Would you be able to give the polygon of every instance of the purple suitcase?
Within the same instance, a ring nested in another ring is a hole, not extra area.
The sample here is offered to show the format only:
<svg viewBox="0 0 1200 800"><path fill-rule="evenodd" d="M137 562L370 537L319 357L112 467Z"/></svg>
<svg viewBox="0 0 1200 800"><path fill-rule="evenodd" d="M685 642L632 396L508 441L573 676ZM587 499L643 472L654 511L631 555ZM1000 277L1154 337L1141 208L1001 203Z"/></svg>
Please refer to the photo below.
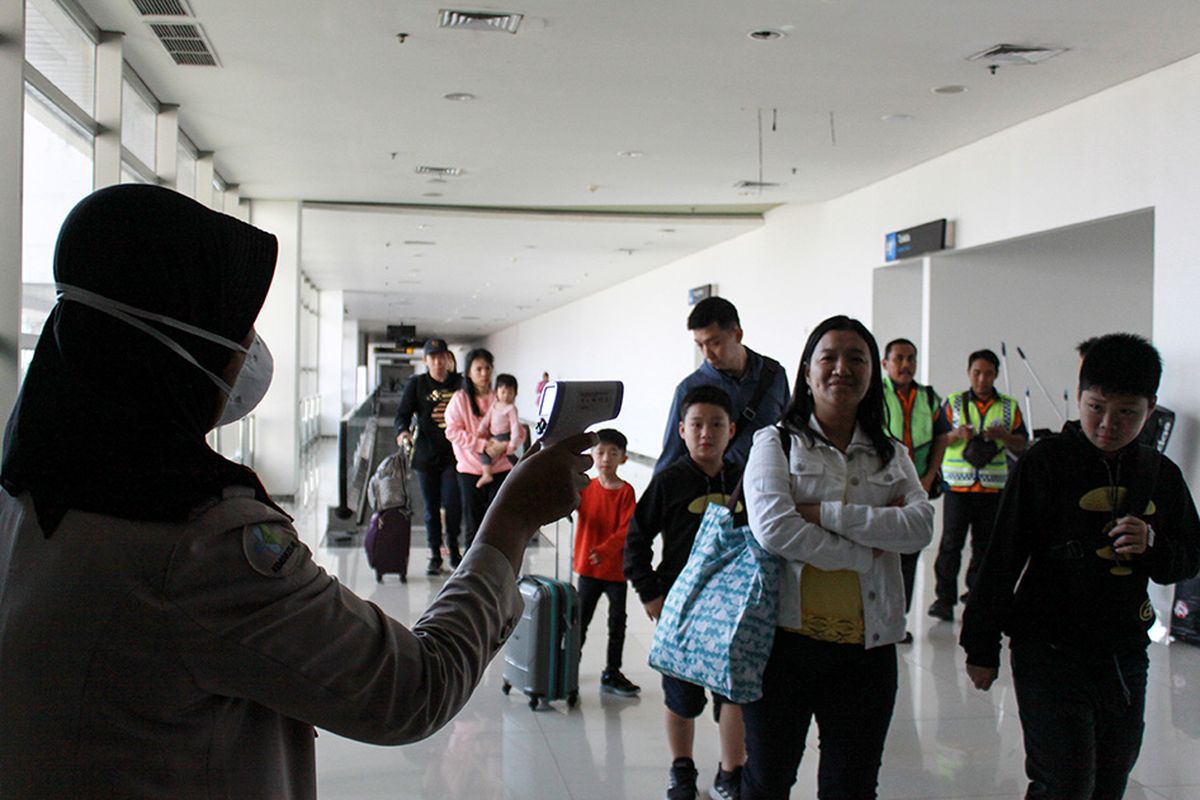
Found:
<svg viewBox="0 0 1200 800"><path fill-rule="evenodd" d="M368 563L376 573L377 581L381 583L385 573L398 573L403 584L407 582L407 572L411 543L411 521L403 508L391 508L377 512L372 515L364 542Z"/></svg>

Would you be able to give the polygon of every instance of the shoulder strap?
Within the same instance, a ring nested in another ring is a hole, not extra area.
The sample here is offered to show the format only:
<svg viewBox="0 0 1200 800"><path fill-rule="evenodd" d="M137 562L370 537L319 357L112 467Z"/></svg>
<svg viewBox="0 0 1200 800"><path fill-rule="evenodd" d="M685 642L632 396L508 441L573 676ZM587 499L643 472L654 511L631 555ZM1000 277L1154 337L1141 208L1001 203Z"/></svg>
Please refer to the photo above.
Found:
<svg viewBox="0 0 1200 800"><path fill-rule="evenodd" d="M783 426L775 425L779 435L780 445L785 457L785 463L790 462L791 440L791 434ZM744 473L731 495L726 507L733 513L743 494Z"/></svg>
<svg viewBox="0 0 1200 800"><path fill-rule="evenodd" d="M938 405L936 398L936 394L932 387L926 384L925 389L930 410L932 416L936 416Z"/></svg>
<svg viewBox="0 0 1200 800"><path fill-rule="evenodd" d="M749 431L765 396L782 370L781 365L772 358L759 354L763 362L758 382L754 393L739 417L737 421L737 429L734 436L735 439L743 435L743 432Z"/></svg>

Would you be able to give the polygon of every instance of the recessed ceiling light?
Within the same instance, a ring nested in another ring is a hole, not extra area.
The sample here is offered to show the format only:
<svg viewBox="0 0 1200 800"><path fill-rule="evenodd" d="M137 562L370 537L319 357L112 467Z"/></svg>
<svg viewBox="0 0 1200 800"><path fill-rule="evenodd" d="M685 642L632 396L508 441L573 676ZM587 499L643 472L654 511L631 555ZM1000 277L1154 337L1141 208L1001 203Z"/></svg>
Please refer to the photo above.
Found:
<svg viewBox="0 0 1200 800"><path fill-rule="evenodd" d="M644 153L642 151L634 150L627 150L623 151L619 151L617 155L621 157L628 158L640 158L644 156Z"/></svg>
<svg viewBox="0 0 1200 800"><path fill-rule="evenodd" d="M426 230L431 228L433 224L427 223L421 223L416 227L420 230Z"/></svg>
<svg viewBox="0 0 1200 800"><path fill-rule="evenodd" d="M428 197L433 198L438 197L442 197L444 193L438 192L427 192L422 194L423 197Z"/></svg>
<svg viewBox="0 0 1200 800"><path fill-rule="evenodd" d="M661 233L668 234L670 234L676 232L676 229L672 228L661 228L663 229L659 229Z"/></svg>
<svg viewBox="0 0 1200 800"><path fill-rule="evenodd" d="M468 102L476 99L475 95L464 92L454 92L443 95L443 98L450 101L461 102Z"/></svg>
<svg viewBox="0 0 1200 800"><path fill-rule="evenodd" d="M890 113L882 116L880 120L890 123L905 123L913 121L914 117L912 115L904 113Z"/></svg>
<svg viewBox="0 0 1200 800"><path fill-rule="evenodd" d="M784 38L786 34L779 30L775 29L761 29L748 32L747 37L756 41L769 41L778 40Z"/></svg>
<svg viewBox="0 0 1200 800"><path fill-rule="evenodd" d="M931 89L933 93L944 95L949 95L960 94L968 91L967 87L962 85L946 85Z"/></svg>

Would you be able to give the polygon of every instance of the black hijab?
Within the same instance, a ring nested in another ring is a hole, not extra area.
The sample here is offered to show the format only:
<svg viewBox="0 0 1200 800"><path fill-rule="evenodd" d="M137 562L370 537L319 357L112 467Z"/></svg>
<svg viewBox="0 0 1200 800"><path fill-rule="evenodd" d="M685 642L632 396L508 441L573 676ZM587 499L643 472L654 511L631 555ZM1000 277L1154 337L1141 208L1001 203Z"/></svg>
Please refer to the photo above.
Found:
<svg viewBox="0 0 1200 800"><path fill-rule="evenodd" d="M51 310L6 430L0 482L12 496L30 491L40 526L49 538L69 508L146 521L180 521L203 500L216 497L230 484L251 487L264 502L271 502L254 472L215 453L204 439L214 421L220 392L209 377L150 335L107 314L75 301L62 300ZM69 214L58 237L54 267L56 281L183 322L237 342L245 340L263 303L273 275L277 249L274 237L234 218L214 211L167 188L124 184L100 190L81 201ZM209 371L221 376L235 351L160 323L148 322L190 352Z"/></svg>

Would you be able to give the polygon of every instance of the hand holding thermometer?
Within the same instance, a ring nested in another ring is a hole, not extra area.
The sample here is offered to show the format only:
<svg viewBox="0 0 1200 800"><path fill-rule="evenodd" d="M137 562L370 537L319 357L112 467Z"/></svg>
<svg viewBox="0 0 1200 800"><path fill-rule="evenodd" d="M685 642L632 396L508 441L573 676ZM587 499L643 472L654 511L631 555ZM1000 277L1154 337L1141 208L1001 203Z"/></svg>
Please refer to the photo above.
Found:
<svg viewBox="0 0 1200 800"><path fill-rule="evenodd" d="M623 397L623 383L619 381L559 381L546 384L543 390L534 432L544 448L585 430L595 423L615 418L620 413Z"/></svg>

